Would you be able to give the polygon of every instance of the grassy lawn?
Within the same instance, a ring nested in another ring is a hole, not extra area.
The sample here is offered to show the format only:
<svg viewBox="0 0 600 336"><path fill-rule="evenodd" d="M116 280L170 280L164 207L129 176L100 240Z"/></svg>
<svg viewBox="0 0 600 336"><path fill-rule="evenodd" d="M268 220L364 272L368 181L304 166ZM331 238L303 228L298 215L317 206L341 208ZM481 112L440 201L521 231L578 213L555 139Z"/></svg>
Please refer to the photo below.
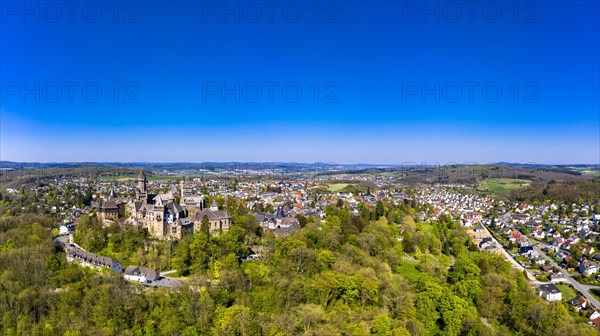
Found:
<svg viewBox="0 0 600 336"><path fill-rule="evenodd" d="M417 263L413 263L404 261L396 269L397 273L401 275L406 278L413 283L417 281L420 274L420 273L416 268Z"/></svg>
<svg viewBox="0 0 600 336"><path fill-rule="evenodd" d="M339 192L345 188L345 187L349 185L350 184L344 183L336 183L334 184L329 184L328 186L328 190L332 192Z"/></svg>
<svg viewBox="0 0 600 336"><path fill-rule="evenodd" d="M485 192L494 195L500 195L508 193L514 190L522 188L527 186L533 181L523 179L501 178L493 178L482 181L477 187L477 190Z"/></svg>
<svg viewBox="0 0 600 336"><path fill-rule="evenodd" d="M600 300L600 292L597 291L599 290L593 289L589 291L592 296L593 296L597 299Z"/></svg>
<svg viewBox="0 0 600 336"><path fill-rule="evenodd" d="M577 295L574 289L569 286L565 284L556 284L557 288L558 287L562 294L563 299L566 300L570 300L576 297Z"/></svg>

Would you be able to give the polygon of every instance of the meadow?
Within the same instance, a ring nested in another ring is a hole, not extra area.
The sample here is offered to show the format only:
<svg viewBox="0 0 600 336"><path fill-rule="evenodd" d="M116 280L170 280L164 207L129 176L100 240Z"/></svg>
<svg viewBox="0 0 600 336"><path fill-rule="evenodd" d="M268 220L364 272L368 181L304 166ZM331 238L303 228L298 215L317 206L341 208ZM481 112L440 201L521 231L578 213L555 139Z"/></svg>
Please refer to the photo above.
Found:
<svg viewBox="0 0 600 336"><path fill-rule="evenodd" d="M509 193L514 190L526 187L530 185L532 181L523 179L505 178L493 178L491 179L487 179L479 183L477 187L477 191L481 191L494 196L497 195L503 195Z"/></svg>

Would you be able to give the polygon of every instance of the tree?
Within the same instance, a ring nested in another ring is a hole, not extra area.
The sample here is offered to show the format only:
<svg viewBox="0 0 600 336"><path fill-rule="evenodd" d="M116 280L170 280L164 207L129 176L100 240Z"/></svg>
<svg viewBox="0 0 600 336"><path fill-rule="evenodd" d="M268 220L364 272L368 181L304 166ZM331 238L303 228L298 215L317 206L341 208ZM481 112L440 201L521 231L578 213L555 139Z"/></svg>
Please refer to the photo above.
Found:
<svg viewBox="0 0 600 336"><path fill-rule="evenodd" d="M250 282L250 289L254 286L261 286L267 284L271 275L271 271L269 267L265 265L260 261L247 260L242 263L242 268L246 276Z"/></svg>
<svg viewBox="0 0 600 336"><path fill-rule="evenodd" d="M323 308L319 305L309 304L303 304L296 308L296 323L300 325L305 334L307 334L312 330L310 329L324 320L324 312Z"/></svg>
<svg viewBox="0 0 600 336"><path fill-rule="evenodd" d="M581 258L583 255L582 251L578 248L582 245L577 244L579 245L571 245L569 249L570 253L571 253L570 255L573 259L577 260Z"/></svg>
<svg viewBox="0 0 600 336"><path fill-rule="evenodd" d="M186 238L179 240L172 255L172 262L173 268L178 270L180 274L184 275L188 275L190 271L190 266L192 262L192 258L190 248L190 240L187 236Z"/></svg>
<svg viewBox="0 0 600 336"><path fill-rule="evenodd" d="M206 235L206 237L209 237L210 233L210 223L207 215L204 215L201 220L200 232Z"/></svg>
<svg viewBox="0 0 600 336"><path fill-rule="evenodd" d="M457 258L453 269L448 275L448 281L451 283L456 283L465 280L478 280L480 275L481 271L477 265L471 260L466 257L466 255L462 255Z"/></svg>
<svg viewBox="0 0 600 336"><path fill-rule="evenodd" d="M295 217L297 219L298 219L300 227L303 228L306 226L307 222L307 218L304 216L300 214L296 214Z"/></svg>
<svg viewBox="0 0 600 336"><path fill-rule="evenodd" d="M220 306L217 309L215 313L215 333L221 335L236 335L245 336L260 335L260 326L256 323L254 315L248 307L237 304L227 308Z"/></svg>
<svg viewBox="0 0 600 336"><path fill-rule="evenodd" d="M392 335L391 333L392 325L392 321L390 317L384 314L378 314L373 320L371 330L372 334L377 335L387 336L388 335Z"/></svg>

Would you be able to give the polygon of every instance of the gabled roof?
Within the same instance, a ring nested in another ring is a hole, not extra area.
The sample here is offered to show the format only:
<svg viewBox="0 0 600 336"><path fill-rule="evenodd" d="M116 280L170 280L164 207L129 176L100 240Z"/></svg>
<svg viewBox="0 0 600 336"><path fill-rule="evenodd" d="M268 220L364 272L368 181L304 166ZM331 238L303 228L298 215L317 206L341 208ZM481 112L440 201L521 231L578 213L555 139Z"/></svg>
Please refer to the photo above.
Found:
<svg viewBox="0 0 600 336"><path fill-rule="evenodd" d="M556 294L560 293L560 291L558 287L556 285L552 284L543 284L541 285L540 286L540 290L546 292L554 294Z"/></svg>
<svg viewBox="0 0 600 336"><path fill-rule="evenodd" d="M167 211L173 214L175 214L180 213L184 211L182 207L178 204L174 203L169 203L167 206Z"/></svg>
<svg viewBox="0 0 600 336"><path fill-rule="evenodd" d="M69 257L81 260L98 266L102 266L111 267L119 263L110 258L93 253L80 249L76 247L69 247L69 250L67 254Z"/></svg>
<svg viewBox="0 0 600 336"><path fill-rule="evenodd" d="M147 279L151 279L153 280L157 278L158 277L158 273L154 270L146 267L140 266L128 266L125 270L123 274L125 275L132 276L143 276Z"/></svg>
<svg viewBox="0 0 600 336"><path fill-rule="evenodd" d="M258 222L261 223L267 222L271 222L275 223L276 222L275 215L267 213L254 213L253 215Z"/></svg>
<svg viewBox="0 0 600 336"><path fill-rule="evenodd" d="M209 208L205 209L204 209L196 214L195 218L197 219L195 220L202 220L205 215L209 220L213 220L230 219L231 217L227 211L216 210L212 210Z"/></svg>

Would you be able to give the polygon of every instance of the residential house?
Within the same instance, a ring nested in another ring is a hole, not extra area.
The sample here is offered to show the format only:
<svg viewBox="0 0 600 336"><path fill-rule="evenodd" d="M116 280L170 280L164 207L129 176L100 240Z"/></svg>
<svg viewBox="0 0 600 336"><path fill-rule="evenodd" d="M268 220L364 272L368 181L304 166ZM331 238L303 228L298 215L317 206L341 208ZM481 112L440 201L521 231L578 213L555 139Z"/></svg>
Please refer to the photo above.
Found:
<svg viewBox="0 0 600 336"><path fill-rule="evenodd" d="M589 319L594 320L598 318L600 318L600 313L590 306L586 308L585 314Z"/></svg>
<svg viewBox="0 0 600 336"><path fill-rule="evenodd" d="M565 279L564 275L560 272L552 274L549 277L550 280L554 282L562 281L566 280Z"/></svg>
<svg viewBox="0 0 600 336"><path fill-rule="evenodd" d="M577 312L581 311L583 309L587 308L588 304L588 300L584 297L579 295L578 296L570 300L569 303Z"/></svg>
<svg viewBox="0 0 600 336"><path fill-rule="evenodd" d="M73 232L75 229L74 223L66 223L68 224L61 225L59 228L59 235L65 235Z"/></svg>
<svg viewBox="0 0 600 336"><path fill-rule="evenodd" d="M580 246L578 247L581 252L586 255L592 255L594 252L595 251L593 247L588 245L589 246L582 247L584 246Z"/></svg>
<svg viewBox="0 0 600 336"><path fill-rule="evenodd" d="M547 262L546 261L543 257L536 257L531 259L531 263L537 265L543 265Z"/></svg>
<svg viewBox="0 0 600 336"><path fill-rule="evenodd" d="M146 267L140 266L128 266L125 270L123 274L124 278L127 280L144 283L147 282L152 282L158 280L159 276L158 272L152 269Z"/></svg>
<svg viewBox="0 0 600 336"><path fill-rule="evenodd" d="M562 294L561 292L556 285L552 284L543 284L539 286L539 296L543 298L548 301L558 301L562 300Z"/></svg>
<svg viewBox="0 0 600 336"><path fill-rule="evenodd" d="M585 260L584 262L580 263L578 270L581 273L585 276L590 276L598 272L599 268L597 263L591 261Z"/></svg>
<svg viewBox="0 0 600 336"><path fill-rule="evenodd" d="M526 255L530 254L532 253L534 249L533 246L529 245L530 246L521 246L519 249L519 254Z"/></svg>
<svg viewBox="0 0 600 336"><path fill-rule="evenodd" d="M536 239L544 239L546 235L544 231L540 230L537 230L532 232L532 236Z"/></svg>
<svg viewBox="0 0 600 336"><path fill-rule="evenodd" d="M484 237L479 244L479 248L482 249L484 249L492 245L493 243L492 237Z"/></svg>

